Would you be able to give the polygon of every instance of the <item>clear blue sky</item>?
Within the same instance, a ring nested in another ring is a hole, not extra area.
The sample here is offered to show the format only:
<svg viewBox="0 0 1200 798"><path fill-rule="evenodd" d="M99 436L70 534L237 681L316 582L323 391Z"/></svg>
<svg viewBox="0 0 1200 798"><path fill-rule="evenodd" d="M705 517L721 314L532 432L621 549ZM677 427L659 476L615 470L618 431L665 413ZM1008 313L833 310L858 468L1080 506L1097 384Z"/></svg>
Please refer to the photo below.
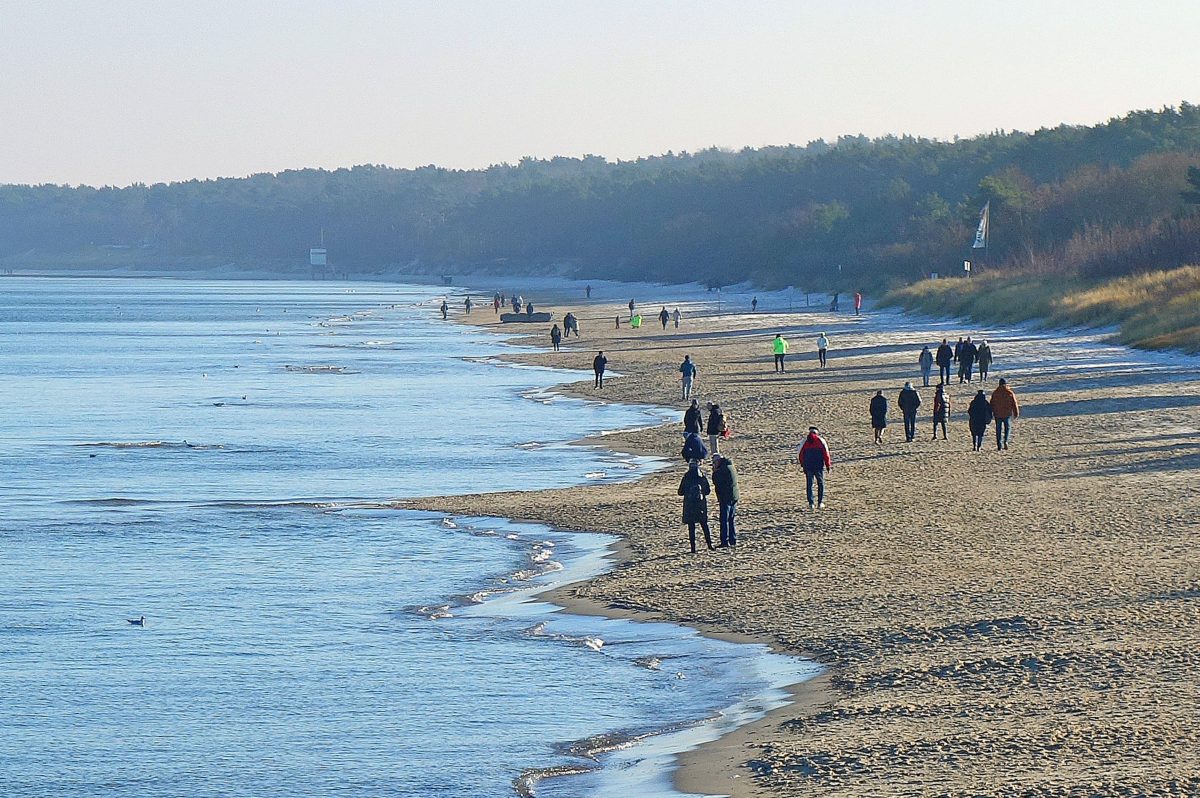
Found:
<svg viewBox="0 0 1200 798"><path fill-rule="evenodd" d="M473 167L533 156L596 154L614 158L705 148L797 143L849 133L905 133L946 138L996 129L1033 129L1062 122L1093 123L1132 110L1200 100L1200 2L1085 0L765 2L520 0L460 2L278 0L274 2L0 0L0 182L125 184L366 163Z"/></svg>

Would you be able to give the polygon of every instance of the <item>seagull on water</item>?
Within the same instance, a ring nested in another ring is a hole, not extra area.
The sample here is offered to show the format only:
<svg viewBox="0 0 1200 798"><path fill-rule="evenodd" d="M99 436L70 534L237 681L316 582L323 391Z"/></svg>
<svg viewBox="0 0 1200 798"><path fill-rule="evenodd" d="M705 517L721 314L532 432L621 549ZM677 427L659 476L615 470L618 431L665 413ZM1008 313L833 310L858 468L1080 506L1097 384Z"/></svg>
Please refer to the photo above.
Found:
<svg viewBox="0 0 1200 798"><path fill-rule="evenodd" d="M144 615L137 619L127 619L127 623L133 626L144 627L145 623L145 617Z"/></svg>

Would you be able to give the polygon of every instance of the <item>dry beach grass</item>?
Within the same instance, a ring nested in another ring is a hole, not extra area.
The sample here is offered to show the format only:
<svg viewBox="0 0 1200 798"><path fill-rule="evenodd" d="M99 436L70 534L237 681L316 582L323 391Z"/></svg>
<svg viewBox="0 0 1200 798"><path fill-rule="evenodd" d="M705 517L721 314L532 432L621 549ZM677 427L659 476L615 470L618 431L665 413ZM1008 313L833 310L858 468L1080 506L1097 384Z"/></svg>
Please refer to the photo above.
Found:
<svg viewBox="0 0 1200 798"><path fill-rule="evenodd" d="M610 612L641 614L757 638L828 665L828 676L802 689L801 700L712 747L687 756L681 783L689 789L741 796L1055 796L1200 795L1200 558L1194 546L1200 518L1200 381L1193 360L1150 370L1133 364L1067 373L1051 368L1005 369L1012 353L997 341L995 376L1008 376L1024 405L1010 451L971 453L963 412L971 394L954 386L950 442L928 440L929 388L917 442L905 444L896 418L882 447L872 444L865 406L877 387L892 399L905 379L913 379L920 334L884 335L813 314L701 315L686 307L682 330L612 328L620 304L583 306L583 337L561 352L520 355L522 361L588 369L596 349L604 349L618 373L600 394L607 400L679 405L677 364L688 353L700 364L699 399L721 401L736 431L729 444L742 487L739 550L689 555L675 491L681 471L673 467L631 483L421 501L423 506L464 514L502 515L621 535L626 540L618 567L598 579L566 588L566 598ZM820 425L834 453L828 510L808 513L792 453L808 423ZM604 445L676 457L679 425L606 435ZM773 375L768 340L782 329L793 346L789 373ZM838 324L829 369L818 371L812 341L825 324ZM563 390L594 397L590 379Z"/></svg>

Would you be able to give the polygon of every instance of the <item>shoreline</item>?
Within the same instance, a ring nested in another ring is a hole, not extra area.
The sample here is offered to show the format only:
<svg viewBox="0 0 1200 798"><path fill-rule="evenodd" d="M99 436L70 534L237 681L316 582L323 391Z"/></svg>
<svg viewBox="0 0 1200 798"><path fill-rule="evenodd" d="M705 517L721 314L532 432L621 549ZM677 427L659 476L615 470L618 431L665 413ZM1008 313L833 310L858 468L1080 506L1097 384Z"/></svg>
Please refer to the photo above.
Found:
<svg viewBox="0 0 1200 798"><path fill-rule="evenodd" d="M515 343L533 343L539 351L504 356L535 364L585 369L601 347L621 377L597 393L586 380L558 387L566 395L678 407L677 362L689 351L700 365L700 400L718 397L733 419L732 451L742 483L739 558L684 554L672 473L649 474L636 483L486 495L489 512L621 536L623 558L615 570L567 590L576 607L618 611L746 636L828 668L794 704L679 759L677 786L739 796L968 794L997 797L1010 794L1168 795L1181 784L1200 790L1200 763L1181 752L1200 748L1197 607L1191 599L1200 578L1200 556L1176 534L1200 519L1200 498L1193 489L1200 452L1200 360L1172 353L1154 354L1111 345L1093 333L1050 333L1021 325L987 332L997 357L988 391L1001 375L1012 381L1023 404L1012 451L971 453L963 410L975 386L952 384L951 442L929 441L925 411L914 444L900 442L894 416L883 447L872 445L864 406L877 387L893 394L914 373L921 342L979 332L961 321L913 319L887 310L859 317L806 312L712 314L683 300L684 329L612 327L633 287L586 303L572 285L534 299L541 310L580 312L585 339L565 341L562 353L545 352L544 326L513 331ZM797 434L816 423L835 447L829 510L814 515L797 511L803 489L789 463ZM596 443L626 451L673 452L679 433L670 426L602 436ZM793 341L788 373L773 376L765 343L777 329ZM818 370L810 338L825 330L833 340L830 369ZM436 508L471 514L472 497L429 499ZM634 293L650 314L660 303Z"/></svg>

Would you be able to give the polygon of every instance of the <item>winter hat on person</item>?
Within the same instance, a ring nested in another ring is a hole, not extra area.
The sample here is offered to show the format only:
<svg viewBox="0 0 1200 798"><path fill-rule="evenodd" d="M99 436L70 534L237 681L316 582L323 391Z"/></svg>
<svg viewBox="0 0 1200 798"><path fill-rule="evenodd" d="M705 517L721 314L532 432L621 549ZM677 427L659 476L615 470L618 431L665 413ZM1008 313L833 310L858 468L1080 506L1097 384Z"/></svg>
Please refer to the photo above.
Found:
<svg viewBox="0 0 1200 798"><path fill-rule="evenodd" d="M815 426L810 426L809 428L809 432L814 434L818 432L818 428Z"/></svg>
<svg viewBox="0 0 1200 798"><path fill-rule="evenodd" d="M1001 378L1000 380L999 378L999 385L1004 386L1007 384L1005 379Z"/></svg>
<svg viewBox="0 0 1200 798"><path fill-rule="evenodd" d="M913 387L911 382L906 381L905 385L904 386L905 389L912 389L912 386Z"/></svg>

